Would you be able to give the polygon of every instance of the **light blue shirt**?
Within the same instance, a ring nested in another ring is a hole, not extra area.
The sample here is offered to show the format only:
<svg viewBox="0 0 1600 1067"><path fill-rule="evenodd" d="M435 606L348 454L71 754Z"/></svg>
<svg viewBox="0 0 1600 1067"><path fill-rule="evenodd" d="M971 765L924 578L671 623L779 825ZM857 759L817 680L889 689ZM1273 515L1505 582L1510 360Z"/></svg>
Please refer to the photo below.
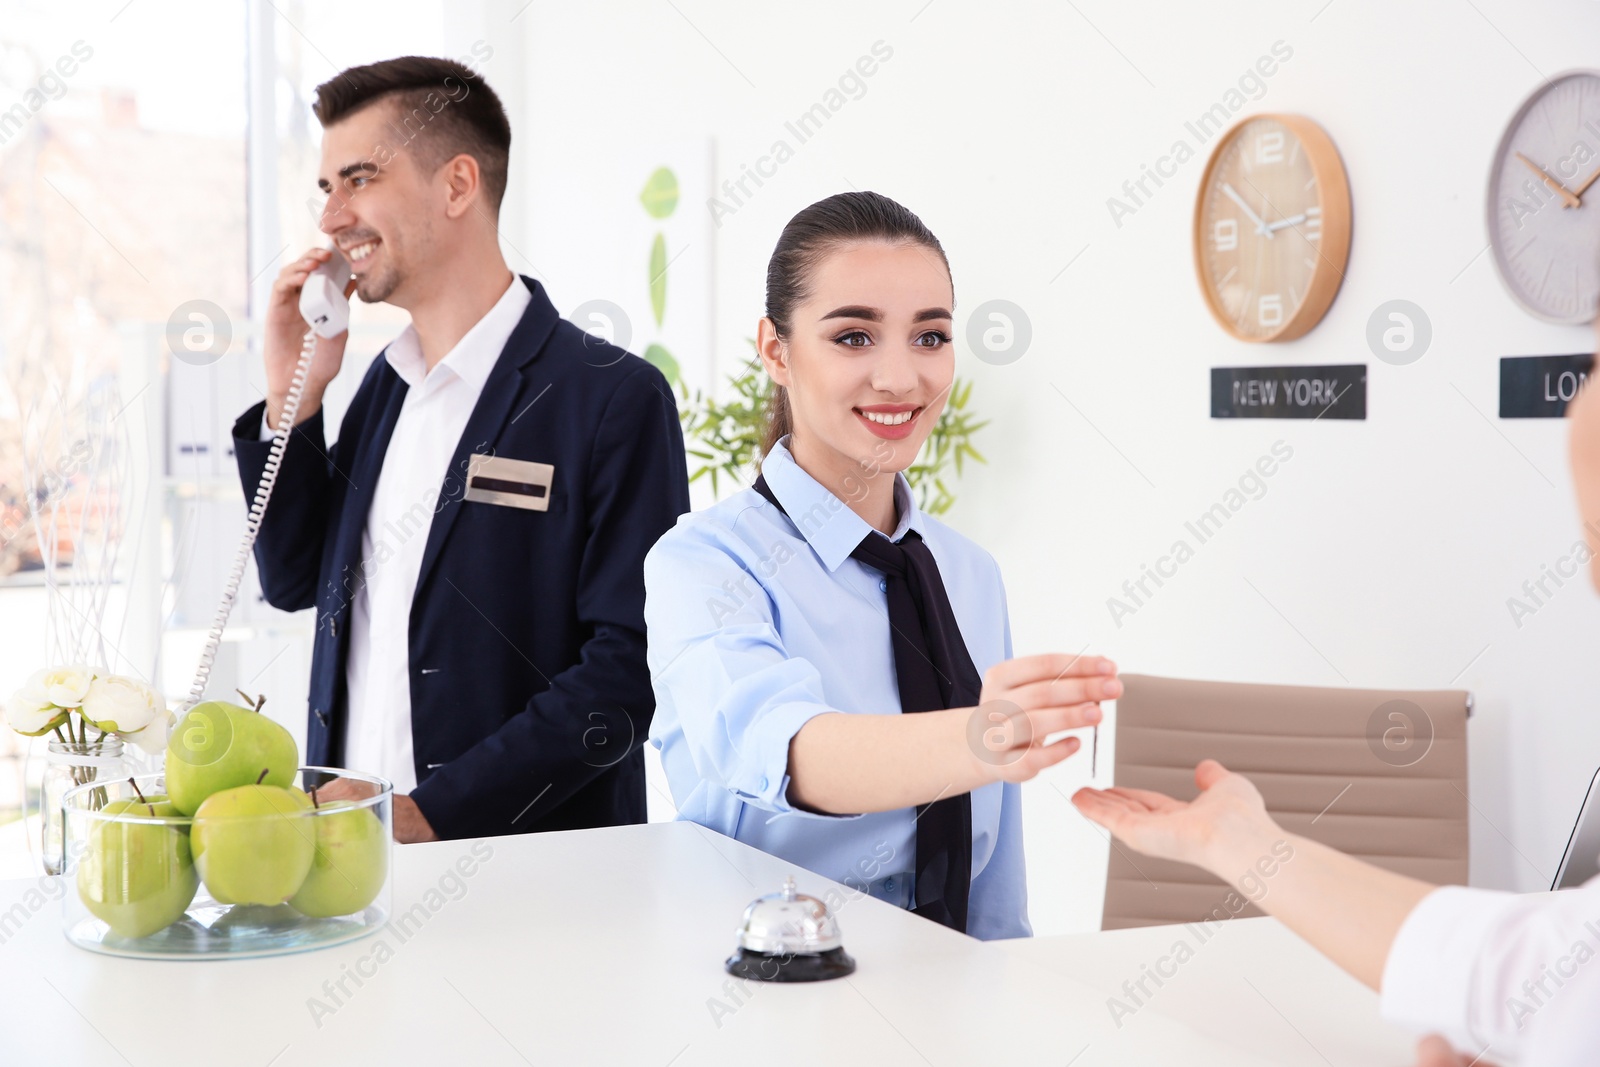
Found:
<svg viewBox="0 0 1600 1067"><path fill-rule="evenodd" d="M783 440L765 458L762 473L793 522L752 489L684 517L657 542L644 561L649 664L657 702L650 737L660 752L679 816L862 891L909 906L915 842L914 809L844 816L814 814L792 807L787 799L789 741L810 718L823 713L900 714L883 574L848 556L873 528L796 464ZM918 510L904 475L895 476L898 524L893 541L915 529L934 556L968 651L980 675L1012 655L1005 594L998 566L985 550ZM1019 785L995 782L972 791L972 878L967 932L982 939L1028 936Z"/></svg>

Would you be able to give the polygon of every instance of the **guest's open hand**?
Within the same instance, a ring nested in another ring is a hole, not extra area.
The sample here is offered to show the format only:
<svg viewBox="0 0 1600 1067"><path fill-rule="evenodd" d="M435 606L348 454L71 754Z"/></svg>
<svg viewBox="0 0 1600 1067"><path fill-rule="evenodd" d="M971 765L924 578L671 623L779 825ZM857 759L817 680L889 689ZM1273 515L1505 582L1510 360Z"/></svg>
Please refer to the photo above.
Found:
<svg viewBox="0 0 1600 1067"><path fill-rule="evenodd" d="M1106 828L1120 840L1141 853L1206 867L1215 850L1244 835L1273 831L1274 826L1256 787L1246 777L1229 771L1217 761L1208 759L1196 766L1195 778L1201 792L1193 801L1184 802L1154 791L1113 787L1105 790L1083 787L1072 797L1073 804L1088 818Z"/></svg>

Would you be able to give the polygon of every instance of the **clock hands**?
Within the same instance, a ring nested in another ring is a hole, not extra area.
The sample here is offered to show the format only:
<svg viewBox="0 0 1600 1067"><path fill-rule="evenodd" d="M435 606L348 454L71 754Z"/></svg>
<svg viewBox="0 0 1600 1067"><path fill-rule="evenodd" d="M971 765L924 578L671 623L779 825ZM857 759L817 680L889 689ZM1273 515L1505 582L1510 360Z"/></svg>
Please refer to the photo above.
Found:
<svg viewBox="0 0 1600 1067"><path fill-rule="evenodd" d="M1299 224L1307 220L1305 213L1281 219L1269 224L1257 215L1229 183L1224 182L1221 186L1222 191L1238 205L1255 227L1255 232L1272 240L1275 231Z"/></svg>
<svg viewBox="0 0 1600 1067"><path fill-rule="evenodd" d="M1541 167L1536 164L1521 152L1517 152L1515 156L1542 179L1544 183L1561 197L1565 207L1576 207L1581 206L1581 200Z"/></svg>
<svg viewBox="0 0 1600 1067"><path fill-rule="evenodd" d="M1580 198L1583 194L1600 176L1600 168L1598 168L1574 190L1574 195Z"/></svg>
<svg viewBox="0 0 1600 1067"><path fill-rule="evenodd" d="M1234 201L1256 227L1256 232L1271 239L1272 231L1267 225L1248 205L1229 183L1224 182L1221 187L1224 193Z"/></svg>
<svg viewBox="0 0 1600 1067"><path fill-rule="evenodd" d="M1600 168L1598 168L1574 190L1569 190L1559 181L1521 152L1516 152L1516 157L1537 174L1545 184L1561 197L1564 207L1581 207L1582 203L1581 197L1600 176Z"/></svg>

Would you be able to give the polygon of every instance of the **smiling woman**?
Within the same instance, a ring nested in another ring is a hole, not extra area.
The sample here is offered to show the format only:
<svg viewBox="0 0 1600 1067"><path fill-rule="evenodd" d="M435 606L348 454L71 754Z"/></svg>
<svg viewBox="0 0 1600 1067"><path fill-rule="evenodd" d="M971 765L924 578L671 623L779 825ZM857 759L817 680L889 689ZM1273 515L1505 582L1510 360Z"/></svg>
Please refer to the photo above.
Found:
<svg viewBox="0 0 1600 1067"><path fill-rule="evenodd" d="M798 213L782 233L767 270L767 314L758 323L757 350L774 385L761 474L753 488L682 520L654 546L645 563L648 652L658 705L651 731L681 816L980 939L1028 935L1018 784L1079 750L1076 737L1046 743L1047 736L1100 722L1099 701L1121 693L1112 663L1097 657L1046 655L1012 659L1003 585L989 553L918 509L905 475L941 414L954 377L952 277L940 243L914 213L880 194L857 192L830 197Z"/></svg>

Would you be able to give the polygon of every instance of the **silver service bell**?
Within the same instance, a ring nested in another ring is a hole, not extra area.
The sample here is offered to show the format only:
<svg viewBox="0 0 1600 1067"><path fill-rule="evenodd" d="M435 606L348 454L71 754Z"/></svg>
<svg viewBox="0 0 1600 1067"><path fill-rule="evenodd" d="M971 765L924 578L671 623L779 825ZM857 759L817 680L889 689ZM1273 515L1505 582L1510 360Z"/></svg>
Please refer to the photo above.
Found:
<svg viewBox="0 0 1600 1067"><path fill-rule="evenodd" d="M824 980L848 975L855 970L855 962L843 949L838 922L821 899L797 892L794 876L788 876L781 891L758 898L745 909L738 933L738 950L724 964L728 973L749 980L776 982L800 982Z"/></svg>

